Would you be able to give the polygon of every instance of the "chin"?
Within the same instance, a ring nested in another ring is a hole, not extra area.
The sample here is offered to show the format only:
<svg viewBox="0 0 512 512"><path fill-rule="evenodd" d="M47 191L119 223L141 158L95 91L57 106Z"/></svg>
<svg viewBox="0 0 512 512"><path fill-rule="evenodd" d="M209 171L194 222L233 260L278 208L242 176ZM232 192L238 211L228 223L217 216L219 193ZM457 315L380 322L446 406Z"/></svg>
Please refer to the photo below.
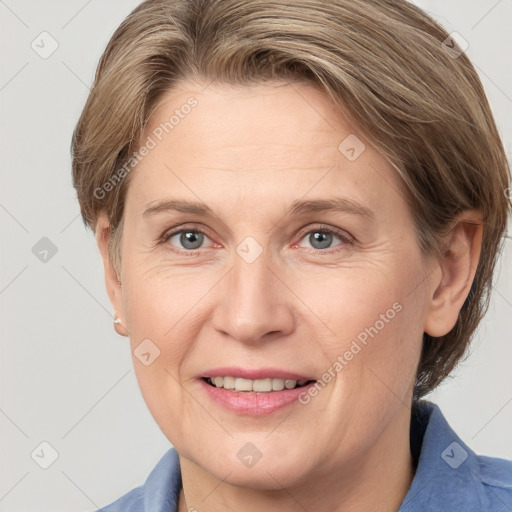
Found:
<svg viewBox="0 0 512 512"><path fill-rule="evenodd" d="M298 459L286 447L281 445L279 450L273 450L271 444L267 443L267 447L262 450L260 459L251 442L244 441L241 448L237 447L241 443L232 443L237 446L235 450L232 446L227 446L219 450L211 451L207 454L203 451L186 455L179 452L183 456L219 481L230 485L257 490L278 490L284 487L292 487L298 485L307 478L308 471L307 460ZM263 438L268 434L262 434ZM227 457L226 452L230 453ZM311 462L311 458L307 459Z"/></svg>

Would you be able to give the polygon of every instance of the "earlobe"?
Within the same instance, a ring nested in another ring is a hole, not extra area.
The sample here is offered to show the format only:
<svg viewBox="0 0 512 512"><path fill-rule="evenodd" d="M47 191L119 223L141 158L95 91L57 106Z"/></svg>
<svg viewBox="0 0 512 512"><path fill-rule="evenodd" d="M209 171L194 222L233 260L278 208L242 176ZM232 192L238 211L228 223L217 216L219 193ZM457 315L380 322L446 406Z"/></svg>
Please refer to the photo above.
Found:
<svg viewBox="0 0 512 512"><path fill-rule="evenodd" d="M438 337L446 335L455 326L461 309L470 291L477 270L482 244L483 228L480 213L476 211L465 211L458 216L451 229L442 241L443 250L438 263L438 267L442 273L439 279L439 272L433 273L438 277L431 280L430 296L427 314L425 320L424 331L432 337Z"/></svg>
<svg viewBox="0 0 512 512"><path fill-rule="evenodd" d="M124 325L123 300L122 302L121 284L113 264L109 251L110 225L107 214L103 212L99 215L95 232L96 239L103 263L104 267L105 283L108 296L113 307L116 312L114 316L114 327L117 333L123 336L128 336L128 331ZM119 316L117 312L120 312Z"/></svg>
<svg viewBox="0 0 512 512"><path fill-rule="evenodd" d="M119 335L127 337L129 336L129 334L127 330L122 323L121 319L117 316L117 312L114 315L114 328Z"/></svg>

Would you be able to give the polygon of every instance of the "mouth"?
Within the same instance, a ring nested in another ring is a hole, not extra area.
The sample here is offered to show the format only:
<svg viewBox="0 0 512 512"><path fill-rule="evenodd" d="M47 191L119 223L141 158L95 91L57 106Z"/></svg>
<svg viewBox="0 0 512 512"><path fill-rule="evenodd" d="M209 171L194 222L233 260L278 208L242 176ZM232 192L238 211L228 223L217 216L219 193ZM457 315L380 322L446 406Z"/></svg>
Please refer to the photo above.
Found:
<svg viewBox="0 0 512 512"><path fill-rule="evenodd" d="M275 413L288 407L296 407L302 403L301 398L318 381L311 378L311 374L299 373L276 367L255 368L225 367L212 368L197 376L197 380L202 391L212 404L237 415L260 417Z"/></svg>
<svg viewBox="0 0 512 512"><path fill-rule="evenodd" d="M266 393L279 392L287 390L292 390L304 387L317 381L314 380L302 379L298 380L278 378L269 378L253 380L239 377L229 376L216 376L212 377L203 377L202 380L212 387L219 388L237 393L241 392L246 393Z"/></svg>

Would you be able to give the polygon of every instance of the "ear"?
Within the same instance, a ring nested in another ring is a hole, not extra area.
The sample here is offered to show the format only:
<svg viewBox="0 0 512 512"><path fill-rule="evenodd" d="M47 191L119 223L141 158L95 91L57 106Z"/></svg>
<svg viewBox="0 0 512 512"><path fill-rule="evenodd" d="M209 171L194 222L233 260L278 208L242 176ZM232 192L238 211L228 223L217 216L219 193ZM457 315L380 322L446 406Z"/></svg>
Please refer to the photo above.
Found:
<svg viewBox="0 0 512 512"><path fill-rule="evenodd" d="M121 287L121 283L115 270L108 250L110 234L110 224L106 212L101 212L97 221L95 234L97 243L102 257L104 268L106 289L111 303L118 319L114 326L117 333L123 336L128 336L128 332L126 328Z"/></svg>
<svg viewBox="0 0 512 512"><path fill-rule="evenodd" d="M474 279L480 256L482 244L483 226L480 212L472 210L467 210L458 215L447 235L443 237L442 244L443 250L436 269L441 271L430 274L435 276L429 291L429 303L424 326L424 331L432 337L439 337L447 334L455 325L460 311L469 293Z"/></svg>

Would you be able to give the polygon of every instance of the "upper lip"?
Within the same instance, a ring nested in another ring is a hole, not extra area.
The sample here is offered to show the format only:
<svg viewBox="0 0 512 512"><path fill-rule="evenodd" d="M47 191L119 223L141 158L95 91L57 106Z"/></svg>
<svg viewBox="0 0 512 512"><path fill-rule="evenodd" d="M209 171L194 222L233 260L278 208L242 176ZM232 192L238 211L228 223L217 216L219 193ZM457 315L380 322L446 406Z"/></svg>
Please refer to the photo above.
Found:
<svg viewBox="0 0 512 512"><path fill-rule="evenodd" d="M198 376L201 378L226 377L226 376L243 378L251 380L260 380L270 378L275 378L287 380L316 380L313 377L290 371L277 368L255 368L255 369L236 367L222 367L207 370Z"/></svg>

